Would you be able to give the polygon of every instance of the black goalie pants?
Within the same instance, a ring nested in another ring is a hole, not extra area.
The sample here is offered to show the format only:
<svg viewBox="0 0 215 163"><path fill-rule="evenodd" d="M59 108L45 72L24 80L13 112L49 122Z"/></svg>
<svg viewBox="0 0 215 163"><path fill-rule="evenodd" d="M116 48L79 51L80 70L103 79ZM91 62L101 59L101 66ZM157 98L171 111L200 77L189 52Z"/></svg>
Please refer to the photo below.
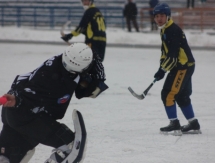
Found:
<svg viewBox="0 0 215 163"><path fill-rule="evenodd" d="M3 126L0 137L0 155L6 156L10 161L10 163L19 163L28 151L31 150L39 144L39 143L56 148L61 146L65 144L68 144L74 140L74 133L65 125L58 122L45 112L41 112L37 114L35 114L26 109L8 108L2 108L2 118Z"/></svg>

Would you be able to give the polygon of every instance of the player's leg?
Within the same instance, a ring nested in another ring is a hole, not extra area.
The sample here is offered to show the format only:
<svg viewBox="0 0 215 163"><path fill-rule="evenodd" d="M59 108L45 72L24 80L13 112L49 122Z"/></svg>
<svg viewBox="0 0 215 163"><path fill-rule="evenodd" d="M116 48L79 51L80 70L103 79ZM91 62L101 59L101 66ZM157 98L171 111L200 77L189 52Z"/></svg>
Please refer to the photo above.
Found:
<svg viewBox="0 0 215 163"><path fill-rule="evenodd" d="M57 162L62 162L66 156L67 156L71 153L73 145L74 137L74 133L65 125L55 121L50 116L45 113L43 114L42 114L33 122L30 125L26 126L22 129L22 133L29 131L32 134L29 134L30 137L37 140L42 144L53 147L55 148L50 156L51 160L53 160ZM32 132L31 128L35 128Z"/></svg>
<svg viewBox="0 0 215 163"><path fill-rule="evenodd" d="M105 57L106 43L105 41L92 41L91 46L92 50L96 52L99 56L101 58L101 62L103 62Z"/></svg>
<svg viewBox="0 0 215 163"><path fill-rule="evenodd" d="M48 114L44 112L41 112L36 114L31 112L27 110L21 109L18 110L14 109L8 109L6 110L7 114L7 120L10 125L10 126L23 135L24 135L28 138L30 142L36 146L39 143L56 148L60 148L62 146L70 146L74 139L74 134L68 127L63 124L61 124Z"/></svg>
<svg viewBox="0 0 215 163"><path fill-rule="evenodd" d="M177 114L175 100L175 96L178 94L179 90L178 86L176 86L176 83L179 76L179 72L177 70L173 70L168 74L163 87L161 94L161 96L165 109L167 115L169 120L170 120L170 124L168 126L160 128L160 131L163 132L169 132L174 131L176 135L181 135L180 126L181 128L179 121L177 117Z"/></svg>
<svg viewBox="0 0 215 163"><path fill-rule="evenodd" d="M57 163L55 162L62 163L81 163L83 160L85 155L86 143L87 132L86 131L84 121L82 115L79 111L75 110L73 110L72 117L74 125L75 133L74 146L73 143L72 143L66 146L66 145L60 147L55 149L53 154L50 157L45 163Z"/></svg>
<svg viewBox="0 0 215 163"><path fill-rule="evenodd" d="M30 160L34 153L34 146L33 146L19 133L13 129L9 126L4 124L1 132L0 139L0 162L3 163L26 163Z"/></svg>
<svg viewBox="0 0 215 163"><path fill-rule="evenodd" d="M55 148L56 149L52 150L52 153L50 157L46 162L47 163L52 163L52 161L59 162L59 163L63 161L72 151L74 140L74 134L66 125L62 124L61 123L61 128L53 135L51 136L51 140L49 139L44 140L42 143L43 144L51 146L55 146ZM53 142L53 140L60 141L62 142L61 145L58 145Z"/></svg>
<svg viewBox="0 0 215 163"><path fill-rule="evenodd" d="M64 145L57 148L53 150L53 154L50 157L45 163L51 163L55 162L62 163L74 163L79 162L81 163L83 160L86 147L86 131L84 123L83 118L80 112L74 110L72 115L73 123L74 121L75 134L75 138L73 142L67 145ZM74 141L74 145L73 147L73 143Z"/></svg>
<svg viewBox="0 0 215 163"><path fill-rule="evenodd" d="M32 140L31 144L36 143L34 144L42 143L49 146L55 147L55 148L60 146L64 144L72 142L74 138L74 134L69 128L64 125L57 122L55 118L54 118L49 114L45 112L34 113L29 110L25 109L15 109L11 108L9 109L5 109L6 113L6 119L8 123L10 126L21 134ZM68 139L67 134L71 136ZM33 140L37 140L34 143Z"/></svg>
<svg viewBox="0 0 215 163"><path fill-rule="evenodd" d="M195 117L195 116L191 102L190 96L192 93L192 82L191 80L193 72L194 72L195 66L190 66L186 71L186 73L182 81L182 83L181 90L177 96L176 100L183 113L185 117L188 121L188 125L182 126L181 128L182 132L187 132L191 130L198 130L200 134L200 126L198 121Z"/></svg>
<svg viewBox="0 0 215 163"><path fill-rule="evenodd" d="M74 133L64 124L59 123L52 119L52 117L51 117L45 113L42 113L39 118L35 121L35 126L36 124L40 126L46 124L46 132L42 131L38 128L34 129L36 130L36 132L40 133L43 138L44 139L40 139L40 143L45 145L50 146L56 148L51 152L53 152L50 157L49 161L51 162L52 161L61 162L71 153L73 145L74 137Z"/></svg>

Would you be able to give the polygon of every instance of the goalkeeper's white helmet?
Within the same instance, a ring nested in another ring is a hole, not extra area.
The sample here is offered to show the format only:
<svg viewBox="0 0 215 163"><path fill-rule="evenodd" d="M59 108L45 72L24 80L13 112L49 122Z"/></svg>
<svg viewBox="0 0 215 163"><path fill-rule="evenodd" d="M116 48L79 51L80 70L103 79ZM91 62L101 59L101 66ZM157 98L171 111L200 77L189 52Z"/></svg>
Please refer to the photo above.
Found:
<svg viewBox="0 0 215 163"><path fill-rule="evenodd" d="M67 71L68 71L72 73L76 72L80 73L87 69L91 63L93 59L93 53L90 47L84 43L74 43L67 47L66 49L62 55L62 61L63 65Z"/></svg>

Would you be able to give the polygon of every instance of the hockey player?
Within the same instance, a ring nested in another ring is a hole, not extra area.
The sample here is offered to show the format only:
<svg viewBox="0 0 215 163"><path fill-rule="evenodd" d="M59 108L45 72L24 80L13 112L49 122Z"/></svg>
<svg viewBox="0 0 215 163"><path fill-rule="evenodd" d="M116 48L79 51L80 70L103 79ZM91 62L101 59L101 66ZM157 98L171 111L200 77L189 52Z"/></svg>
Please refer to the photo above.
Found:
<svg viewBox="0 0 215 163"><path fill-rule="evenodd" d="M158 81L162 79L165 75L165 73L169 71L164 84L163 88L161 92L161 97L168 117L171 123L168 126L160 128L160 131L163 132L178 131L180 135L182 132L187 132L191 130L197 130L197 133L200 133L200 126L198 120L195 118L193 108L191 102L190 96L192 92L192 83L191 79L194 72L195 66L195 61L187 41L184 33L179 26L175 24L171 18L171 11L169 6L165 3L161 3L156 5L153 11L154 19L157 25L160 30L161 40L162 41L161 52L160 65L158 70L154 76ZM181 109L185 117L188 120L189 124L181 127L179 121L177 117L176 108L176 102Z"/></svg>
<svg viewBox="0 0 215 163"><path fill-rule="evenodd" d="M104 68L98 56L94 52L94 55L90 47L83 43L73 43L61 55L55 56L45 61L40 67L29 73L22 75L18 75L15 79L8 93L3 96L7 98L7 100L2 109L2 118L3 126L0 137L0 163L27 163L34 153L34 149L39 143L56 148L50 158L45 163L61 163L72 151L74 136L74 132L69 129L66 125L57 121L58 119L62 119L68 107L73 94L74 92L78 99L85 97L90 97L95 98L103 91L108 88L104 83L105 77Z"/></svg>
<svg viewBox="0 0 215 163"><path fill-rule="evenodd" d="M75 30L68 34L66 34L62 37L61 38L66 42L68 42L73 36L77 36L82 33L83 34L85 35L85 43L89 45L96 53L98 53L103 63L103 61L105 56L106 42L106 29L105 20L102 14L98 8L94 6L93 0L82 0L82 3L85 10L85 12L80 22L78 27Z"/></svg>

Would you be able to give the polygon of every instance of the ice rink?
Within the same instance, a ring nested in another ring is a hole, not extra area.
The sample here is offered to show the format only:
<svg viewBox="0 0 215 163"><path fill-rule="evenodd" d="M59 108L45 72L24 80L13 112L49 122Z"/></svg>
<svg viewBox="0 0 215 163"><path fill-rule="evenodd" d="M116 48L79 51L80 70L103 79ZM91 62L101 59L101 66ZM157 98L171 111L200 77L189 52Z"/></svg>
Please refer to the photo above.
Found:
<svg viewBox="0 0 215 163"><path fill-rule="evenodd" d="M215 95L215 88L214 84L215 78L214 72L215 68L215 55L214 51L198 50L192 50L196 61L196 69L193 78L193 93L191 97L195 113L201 125L202 134L198 135L185 135L181 136L163 135L159 134L159 128L165 126L169 123L160 97L160 93L164 80L157 82L152 88L147 96L144 100L139 100L133 97L127 89L130 85L137 93L141 93L153 80L154 73L157 71L159 63L160 49L113 48L107 47L104 65L107 79L106 83L110 88L94 100L86 98L81 100L76 99L74 95L66 115L60 122L64 123L73 129L72 114L73 109L79 110L83 115L88 135L88 141L86 157L83 163L192 163L215 163L215 107L214 103ZM42 64L47 59L55 55L62 53L66 46L48 45L16 44L6 44L0 43L0 96L8 91L16 75L30 72ZM50 156L52 148L41 145L36 147L36 153L29 163L42 163ZM186 120L183 116L180 109L178 109L178 115L181 125L187 124ZM3 123L0 123L1 128Z"/></svg>

